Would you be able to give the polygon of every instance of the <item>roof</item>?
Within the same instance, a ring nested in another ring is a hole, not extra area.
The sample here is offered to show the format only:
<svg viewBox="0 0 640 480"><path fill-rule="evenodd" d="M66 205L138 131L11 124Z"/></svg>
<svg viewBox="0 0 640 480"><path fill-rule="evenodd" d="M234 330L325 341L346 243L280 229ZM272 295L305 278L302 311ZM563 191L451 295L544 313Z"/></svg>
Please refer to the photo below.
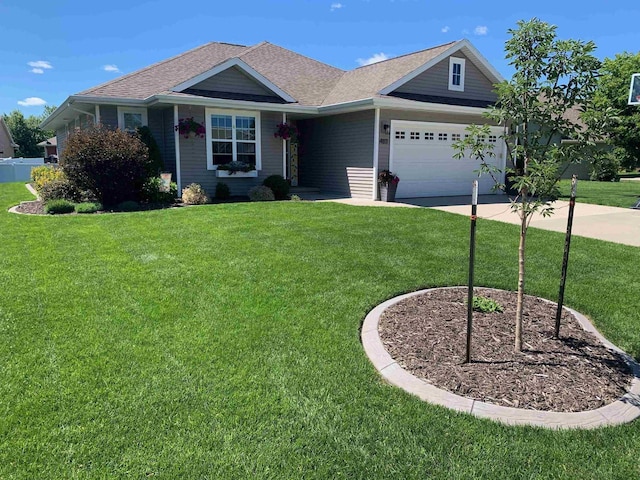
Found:
<svg viewBox="0 0 640 480"><path fill-rule="evenodd" d="M57 146L57 137L54 136L37 144L37 146L45 147L46 146Z"/></svg>
<svg viewBox="0 0 640 480"><path fill-rule="evenodd" d="M8 137L11 146L17 148L19 147L19 145L15 143L11 134L10 130L6 124L2 115L0 115L0 128L4 129Z"/></svg>

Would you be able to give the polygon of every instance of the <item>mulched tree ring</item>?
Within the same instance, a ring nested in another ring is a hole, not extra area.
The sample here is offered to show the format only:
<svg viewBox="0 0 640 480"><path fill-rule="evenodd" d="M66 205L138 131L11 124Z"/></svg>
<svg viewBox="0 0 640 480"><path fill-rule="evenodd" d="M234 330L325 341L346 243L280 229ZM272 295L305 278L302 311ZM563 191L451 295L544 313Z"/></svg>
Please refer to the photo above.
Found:
<svg viewBox="0 0 640 480"><path fill-rule="evenodd" d="M403 300L385 310L380 319L379 328L380 337L387 351L399 365L416 376L437 387L465 397L502 406L558 412L576 412L596 409L620 399L629 389L634 375L620 354L605 347L596 337L582 329L576 318L568 310L563 313L560 339L553 339L556 305L536 297L525 296L525 311L523 321L523 352L514 353L516 293L476 287L475 294L493 299L504 307L504 312L484 313L474 312L472 351L472 362L464 365L467 312L467 289L463 287L432 290Z"/></svg>

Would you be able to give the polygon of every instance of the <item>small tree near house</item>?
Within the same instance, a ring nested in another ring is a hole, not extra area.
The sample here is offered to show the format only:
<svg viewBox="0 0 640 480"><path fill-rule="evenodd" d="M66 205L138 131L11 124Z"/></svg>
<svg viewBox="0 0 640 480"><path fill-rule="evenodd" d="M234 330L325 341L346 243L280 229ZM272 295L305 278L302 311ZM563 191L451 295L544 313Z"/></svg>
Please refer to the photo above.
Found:
<svg viewBox="0 0 640 480"><path fill-rule="evenodd" d="M517 29L508 31L511 37L505 44L506 56L515 72L511 79L496 85L497 103L486 112L486 117L494 123L505 125L504 140L506 144L510 166L505 172L510 185L511 207L520 217L520 237L518 253L518 282L515 345L515 351L522 351L522 322L524 307L526 235L531 220L536 211L547 217L553 213L553 202L557 197L557 183L561 175L560 166L567 162L575 162L595 154L595 139L598 133L593 117L581 114L579 119L569 113L577 111L584 112L596 87L600 62L593 54L595 43L576 40L561 40L556 38L556 27L535 18L529 21L519 21ZM488 158L495 155L492 150L493 144L483 141L489 134L489 126L471 125L467 136L454 144L457 159L465 156L478 160L481 172L490 174L497 180L496 169L488 163ZM561 138L572 138L571 145L560 145ZM506 191L506 186L496 181L497 187Z"/></svg>

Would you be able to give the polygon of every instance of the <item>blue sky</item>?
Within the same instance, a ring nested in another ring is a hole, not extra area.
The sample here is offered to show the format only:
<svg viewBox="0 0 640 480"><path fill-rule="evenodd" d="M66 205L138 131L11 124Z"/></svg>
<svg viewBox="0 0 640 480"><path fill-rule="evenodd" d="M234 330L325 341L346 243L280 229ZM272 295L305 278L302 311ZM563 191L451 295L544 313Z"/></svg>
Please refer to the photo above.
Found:
<svg viewBox="0 0 640 480"><path fill-rule="evenodd" d="M539 0L534 2L393 0L250 0L225 2L219 1L150 1L112 0L105 2L76 1L0 0L0 114L19 109L27 115L42 113L43 104L59 105L67 96L211 41L219 41L249 45L265 40L343 69L351 69L368 60L395 56L467 37L506 78L512 74L504 59L504 42L508 38L507 29L515 27L517 21L535 16L558 26L559 37L596 41L600 59L624 51L637 52L640 47L640 5L632 2Z"/></svg>

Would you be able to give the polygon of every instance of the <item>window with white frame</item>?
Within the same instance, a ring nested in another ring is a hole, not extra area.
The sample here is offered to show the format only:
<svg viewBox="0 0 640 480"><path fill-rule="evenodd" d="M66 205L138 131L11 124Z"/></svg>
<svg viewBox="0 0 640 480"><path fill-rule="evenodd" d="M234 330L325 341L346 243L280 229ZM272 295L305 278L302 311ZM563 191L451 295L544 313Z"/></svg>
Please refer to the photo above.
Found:
<svg viewBox="0 0 640 480"><path fill-rule="evenodd" d="M118 126L122 131L134 132L138 127L147 126L148 124L146 108L124 107L118 107Z"/></svg>
<svg viewBox="0 0 640 480"><path fill-rule="evenodd" d="M449 90L458 91L464 91L465 71L465 59L461 58L451 57L449 59Z"/></svg>
<svg viewBox="0 0 640 480"><path fill-rule="evenodd" d="M219 165L227 164L233 161L238 161L255 166L256 170L261 170L260 145L260 112L213 109L206 109L207 162L207 169L216 170Z"/></svg>

